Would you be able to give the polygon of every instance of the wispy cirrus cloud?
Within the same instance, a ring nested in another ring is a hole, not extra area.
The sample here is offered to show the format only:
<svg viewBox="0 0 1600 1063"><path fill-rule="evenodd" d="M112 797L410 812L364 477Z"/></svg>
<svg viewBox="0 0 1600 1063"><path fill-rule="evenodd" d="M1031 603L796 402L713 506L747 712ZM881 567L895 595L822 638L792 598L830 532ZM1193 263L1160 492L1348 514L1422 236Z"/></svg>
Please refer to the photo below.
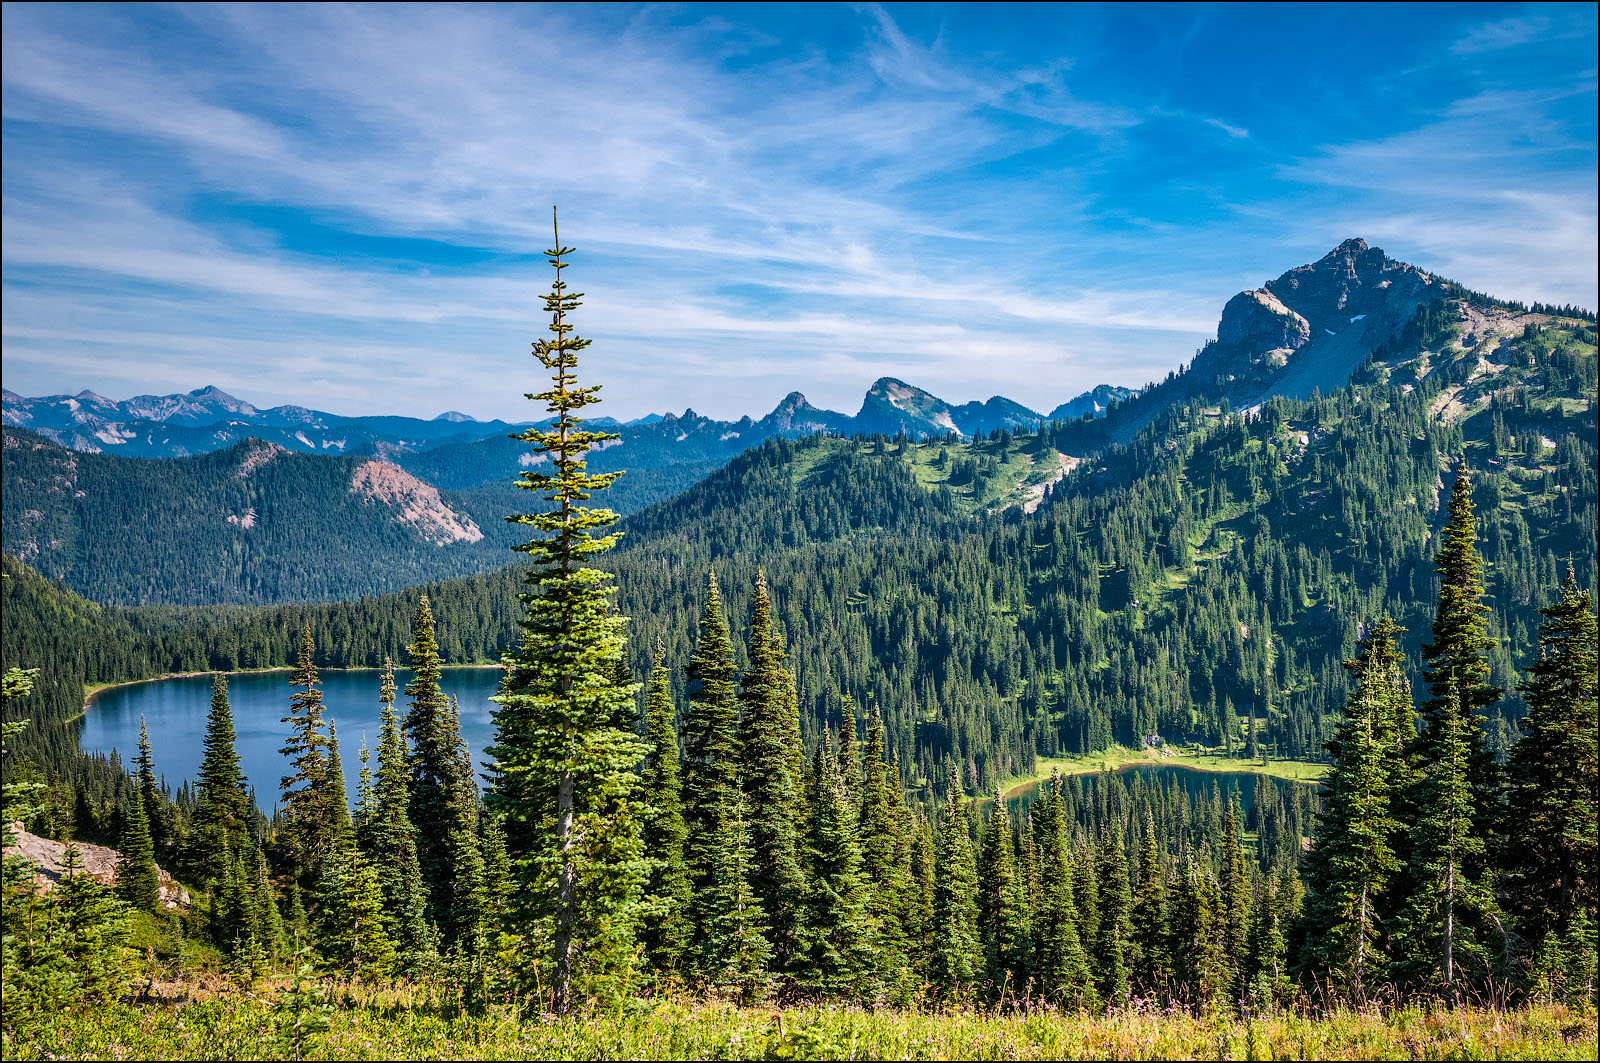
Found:
<svg viewBox="0 0 1600 1063"><path fill-rule="evenodd" d="M142 379L201 373L208 349L257 402L305 401L304 380L354 409L431 413L430 403L513 417L524 411L505 386L537 328L551 203L558 202L588 300L583 323L620 416L667 404L729 415L758 411L798 384L817 402L851 408L876 374L904 375L957 401L1008 392L1048 406L1098 382L1139 384L1178 364L1211 329L1226 297L1365 226L1364 236L1434 258L1420 263L1502 293L1593 302L1593 126L1572 117L1594 94L1593 77L1466 78L1362 133L1280 121L1281 101L1241 81L1231 96L1182 72L1185 54L1216 62L1216 34L1237 34L1241 14L1151 25L1071 8L1046 14L1059 23L983 20L961 9L851 8L728 13L670 8L231 6L187 8L8 9L4 50L4 346L7 387L145 389ZM1522 29L1441 25L1440 40L1512 40ZM1441 197L1427 163L1461 170ZM1450 217L1483 236L1451 238ZM289 364L309 376L262 371Z"/></svg>

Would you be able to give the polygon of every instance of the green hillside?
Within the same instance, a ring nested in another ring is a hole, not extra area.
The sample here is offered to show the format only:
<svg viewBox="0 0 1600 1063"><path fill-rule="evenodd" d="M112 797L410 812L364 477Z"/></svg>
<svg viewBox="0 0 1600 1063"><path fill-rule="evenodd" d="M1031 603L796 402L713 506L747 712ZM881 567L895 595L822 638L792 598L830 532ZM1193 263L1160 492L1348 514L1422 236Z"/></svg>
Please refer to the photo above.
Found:
<svg viewBox="0 0 1600 1063"><path fill-rule="evenodd" d="M1355 386L1313 401L1272 400L1248 417L1199 403L1175 405L1138 435L1041 491L1076 442L1077 424L965 443L842 439L768 440L680 496L630 517L622 548L608 557L633 634L635 670L643 670L645 643L661 633L674 668L685 660L706 571L714 567L737 619L760 568L773 586L799 681L808 734L837 719L840 692L883 716L907 779L939 778L952 757L979 785L1031 773L1034 757L1098 749L1148 733L1246 751L1253 723L1262 754L1313 759L1347 688L1344 668L1363 620L1389 611L1408 629L1412 651L1426 635L1434 592L1432 560L1443 476L1458 454L1475 473L1495 633L1494 682L1510 691L1532 656L1537 617L1570 558L1583 585L1595 581L1596 447L1594 326L1577 320L1504 338L1496 348L1497 386L1453 381L1468 357L1453 333L1416 336L1432 354L1371 364ZM375 664L400 649L417 589L339 604L238 610L112 610L141 635L135 650L109 644L86 679L286 663L293 629L309 617L328 664ZM448 660L492 660L510 640L518 587L511 569L428 586ZM1490 738L1504 748L1522 708L1514 692L1497 707ZM1399 381L1395 366L1426 365Z"/></svg>

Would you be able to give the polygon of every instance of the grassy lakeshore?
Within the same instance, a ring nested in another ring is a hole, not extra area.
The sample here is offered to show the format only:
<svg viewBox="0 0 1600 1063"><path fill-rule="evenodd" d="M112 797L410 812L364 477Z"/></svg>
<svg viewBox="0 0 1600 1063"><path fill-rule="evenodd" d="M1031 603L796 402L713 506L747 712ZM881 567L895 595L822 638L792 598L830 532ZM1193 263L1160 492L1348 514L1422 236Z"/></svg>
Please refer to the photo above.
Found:
<svg viewBox="0 0 1600 1063"><path fill-rule="evenodd" d="M314 1034L301 1045L305 1059L378 1059L968 1059L1595 1059L1597 1044L1595 1015L1558 1006L1499 1012L1471 1009L1394 1012L1337 1012L1315 1017L1280 1011L1248 1020L1198 1017L1164 1011L1129 1011L1094 1017L1041 1012L1027 1014L947 1013L846 1008L746 1008L704 1003L666 1003L624 1012L562 1019L502 1010L478 1018L450 1008L411 1007L393 991L362 1000L360 990L335 1005L327 1031ZM291 1019L262 995L248 994L175 1005L118 1005L72 1010L20 1035L7 1029L3 1051L7 1059L131 1059L292 1058Z"/></svg>
<svg viewBox="0 0 1600 1063"><path fill-rule="evenodd" d="M1091 754L1053 758L1038 758L1034 774L1027 777L1016 777L1006 780L1003 790L1004 797L1013 797L1051 776L1053 771L1069 776L1115 771L1141 764L1176 766L1198 771L1254 773L1294 782L1313 783L1319 781L1326 770L1326 765L1306 761L1270 760L1264 763L1257 759L1225 756L1220 750L1200 747L1165 747L1161 750L1137 750L1122 746L1114 746L1106 750Z"/></svg>
<svg viewBox="0 0 1600 1063"><path fill-rule="evenodd" d="M273 666L268 668L220 670L168 673L158 676L110 682L83 683L85 710L93 698L107 690L173 679L220 675L260 674L292 671L292 666ZM493 668L503 667L497 663L469 663L465 664L449 664L440 666L445 670ZM381 670L373 667L353 668L332 668L324 667L318 669L318 673L331 672L364 671L375 672Z"/></svg>

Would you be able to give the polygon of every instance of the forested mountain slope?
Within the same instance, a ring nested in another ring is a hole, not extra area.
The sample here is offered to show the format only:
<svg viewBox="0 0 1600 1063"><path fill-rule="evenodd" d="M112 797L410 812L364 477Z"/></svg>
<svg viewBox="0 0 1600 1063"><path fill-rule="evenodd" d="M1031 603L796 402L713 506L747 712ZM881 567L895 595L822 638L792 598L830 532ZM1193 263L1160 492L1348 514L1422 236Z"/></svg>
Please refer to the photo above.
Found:
<svg viewBox="0 0 1600 1063"><path fill-rule="evenodd" d="M501 563L512 536L497 513L481 514L461 498L440 492L394 465L372 459L295 454L269 443L253 440L193 458L158 460L74 452L23 430L6 428L2 439L4 551L106 603L262 602L292 598L323 600L404 587L445 574L462 574Z"/></svg>
<svg viewBox="0 0 1600 1063"><path fill-rule="evenodd" d="M1595 327L1574 318L1502 338L1483 371L1479 346L1448 326L1416 328L1411 352L1362 366L1357 384L1315 401L1271 400L1247 417L1197 402L1174 406L1135 437L1045 487L1088 441L1082 423L976 441L770 440L678 498L633 515L622 547L608 558L631 629L635 670L658 633L675 669L686 660L707 570L714 568L736 619L761 568L772 586L797 673L808 735L837 720L841 692L883 716L906 779L940 781L951 758L979 789L1027 767L1036 754L1093 749L1151 732L1245 747L1253 724L1264 752L1314 758L1348 687L1343 667L1363 622L1384 611L1401 620L1413 651L1427 632L1435 592L1432 562L1444 477L1459 455L1474 472L1495 637L1494 682L1510 690L1532 658L1537 620L1569 558L1585 586L1596 580ZM329 606L215 610L108 609L107 645L79 653L85 678L102 679L208 667L254 667L288 662L298 625L309 618L325 664L375 664L400 651L417 594L430 594L447 660L493 660L512 637L518 584L510 570ZM45 585L26 577L8 584L5 662L49 660L51 647L31 644L31 618L50 615ZM1496 708L1490 738L1503 748L1521 707L1513 693ZM58 713L74 707L62 686Z"/></svg>

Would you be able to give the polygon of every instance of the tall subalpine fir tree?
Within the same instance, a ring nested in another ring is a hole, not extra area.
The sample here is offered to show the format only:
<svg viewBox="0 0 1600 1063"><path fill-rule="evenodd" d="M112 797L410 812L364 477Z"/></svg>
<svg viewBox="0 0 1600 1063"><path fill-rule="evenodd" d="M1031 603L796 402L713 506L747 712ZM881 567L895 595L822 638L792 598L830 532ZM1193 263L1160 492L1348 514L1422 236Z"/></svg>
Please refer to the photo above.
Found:
<svg viewBox="0 0 1600 1063"><path fill-rule="evenodd" d="M1498 823L1501 771L1488 748L1479 711L1497 701L1501 691L1490 684L1486 653L1494 644L1487 631L1488 607L1483 604L1482 561L1478 552L1470 480L1464 465L1458 472L1448 504L1449 517L1435 565L1441 581L1432 642L1423 647L1431 696L1423 707L1424 729L1415 744L1415 765L1407 803L1415 819L1408 836L1410 854L1406 869L1408 899L1397 949L1401 970L1413 985L1441 987L1447 995L1457 995L1461 960L1471 959L1473 976L1488 975L1485 931L1498 922L1489 886L1488 841Z"/></svg>
<svg viewBox="0 0 1600 1063"><path fill-rule="evenodd" d="M412 964L431 944L426 927L425 899L416 845L417 832L409 811L410 766L407 746L395 705L396 688L392 661L386 659L380 686L380 732L367 819L360 836L361 847L378 880L382 898L385 932L398 950L403 965Z"/></svg>
<svg viewBox="0 0 1600 1063"><path fill-rule="evenodd" d="M978 898L979 924L984 946L985 974L999 1000L1019 995L1026 986L1028 951L1027 914L1023 883L1018 874L1011 821L1002 795L997 788L994 798L994 808L985 827L977 867L979 891Z"/></svg>
<svg viewBox="0 0 1600 1063"><path fill-rule="evenodd" d="M313 885L320 881L323 862L338 840L338 825L347 815L345 808L335 807L336 795L343 792L342 780L335 780L329 737L323 715L323 700L314 660L314 648L309 621L302 630L297 664L289 679L292 688L290 714L281 720L291 726L291 737L279 753L290 760L293 773L282 778L281 824L277 836L294 850L302 884Z"/></svg>
<svg viewBox="0 0 1600 1063"><path fill-rule="evenodd" d="M800 780L794 776L787 698L794 682L786 667L774 623L772 604L764 574L758 573L749 626L749 668L741 682L739 697L742 708L738 748L751 848L751 886L764 911L774 968L790 971L801 949L801 901L804 889L798 856L797 791Z"/></svg>
<svg viewBox="0 0 1600 1063"><path fill-rule="evenodd" d="M839 763L826 732L815 753L805 860L811 877L804 931L809 944L798 972L806 987L821 994L871 997L876 991L872 950L877 931L866 906L871 883L862 872L856 813L838 769Z"/></svg>
<svg viewBox="0 0 1600 1063"><path fill-rule="evenodd" d="M935 869L931 979L946 999L956 1002L969 1000L984 965L983 941L979 930L977 899L978 885L968 817L956 771L951 770L948 796L941 819Z"/></svg>
<svg viewBox="0 0 1600 1063"><path fill-rule="evenodd" d="M716 869L734 866L734 856L723 851L733 837L728 819L737 808L740 783L738 712L732 644L714 572L709 575L695 651L688 665L690 707L684 725L683 791L687 832L685 855L692 883L690 914L694 929L695 954L708 954L704 940L712 923L721 917L713 898Z"/></svg>
<svg viewBox="0 0 1600 1063"><path fill-rule="evenodd" d="M1170 987L1173 974L1171 955L1166 871L1151 815L1147 809L1139 860L1139 881L1132 912L1132 937L1135 951L1134 982L1141 992L1151 994L1165 991Z"/></svg>
<svg viewBox="0 0 1600 1063"><path fill-rule="evenodd" d="M1179 996L1198 1010L1209 1010L1226 998L1228 974L1223 953L1223 924L1220 911L1220 896L1216 881L1190 854L1177 878L1172 907L1173 957L1175 979Z"/></svg>
<svg viewBox="0 0 1600 1063"><path fill-rule="evenodd" d="M1246 868L1242 843L1243 815L1237 790L1230 792L1224 816L1224 826L1220 870L1220 895L1223 944L1230 999L1237 1000L1242 997L1251 903L1251 878Z"/></svg>
<svg viewBox="0 0 1600 1063"><path fill-rule="evenodd" d="M1322 787L1322 806L1312 849L1306 860L1305 872L1309 894L1306 917L1305 975L1364 1003L1370 986L1384 978L1387 959L1381 915L1395 906L1390 903L1391 881L1400 867L1398 852L1404 841L1394 806L1400 797L1395 788L1405 777L1404 751L1395 733L1396 721L1410 716L1410 698L1397 639L1402 630L1386 616L1376 621L1361 641L1356 659L1345 663L1357 682L1334 737L1325 744L1332 764Z"/></svg>
<svg viewBox="0 0 1600 1063"><path fill-rule="evenodd" d="M487 799L503 820L508 851L525 907L523 928L548 918L551 1006L559 1013L590 1000L611 1001L625 994L632 977L639 898L647 871L634 804L644 743L616 722L630 712L636 688L616 685L626 619L612 611L610 576L585 564L617 542L617 535L595 533L616 523L615 512L581 505L620 474L587 472L586 455L593 446L618 436L586 429L578 411L599 400L598 386L577 384L578 354L590 344L575 333L567 316L580 305L580 293L569 292L562 275L570 249L560 245L559 232L548 256L556 276L545 302L551 338L534 342L533 354L552 375L552 386L531 396L556 417L548 428L531 427L517 437L550 460L548 473L536 465L520 473L517 486L538 493L550 508L510 518L536 532L519 550L531 557L520 646L504 658L509 673L496 699L496 743L492 750L494 786Z"/></svg>
<svg viewBox="0 0 1600 1063"><path fill-rule="evenodd" d="M1457 710L1441 709L1431 727L1430 756L1416 785L1417 820L1409 834L1408 882L1410 891L1396 945L1399 971L1410 985L1427 990L1437 988L1450 998L1460 998L1463 984L1481 983L1492 971L1483 931L1486 923L1499 924L1483 864L1486 842L1476 828L1472 777L1474 724L1463 689Z"/></svg>
<svg viewBox="0 0 1600 1063"><path fill-rule="evenodd" d="M912 821L902 796L898 774L889 759L882 717L874 713L864 749L859 822L863 872L872 886L867 896L868 914L878 929L875 953L880 978L887 986L910 985L909 953L912 946L916 918L914 914L911 841Z"/></svg>
<svg viewBox="0 0 1600 1063"><path fill-rule="evenodd" d="M1591 929L1600 925L1596 894L1600 889L1597 806L1600 795L1600 745L1597 741L1597 710L1600 706L1600 666L1593 598L1580 589L1570 567L1559 602L1542 611L1539 657L1523 690L1530 712L1519 725L1524 736L1509 755L1508 870L1505 894L1524 936L1537 951L1551 935L1568 938L1581 916Z"/></svg>
<svg viewBox="0 0 1600 1063"><path fill-rule="evenodd" d="M1431 643L1424 646L1425 674L1432 696L1423 706L1424 731L1417 739L1417 760L1420 766L1439 760L1443 717L1451 712L1464 714L1458 729L1467 746L1469 785L1472 795L1472 831L1486 840L1497 826L1503 774L1486 741L1480 712L1497 701L1503 691L1491 684L1487 653L1495 644L1488 632L1488 618L1492 611L1484 602L1483 563L1476 544L1476 529L1470 479L1464 465L1459 469L1448 504L1449 518L1434 565L1441 581Z"/></svg>
<svg viewBox="0 0 1600 1063"><path fill-rule="evenodd" d="M1096 999L1083 943L1074 860L1066 827L1065 782L1055 770L1031 813L1031 831L1037 856L1040 895L1033 926L1033 983L1036 993L1057 1004L1081 1008Z"/></svg>
<svg viewBox="0 0 1600 1063"><path fill-rule="evenodd" d="M191 854L189 863L203 881L220 877L226 853L251 826L250 801L236 748L236 735L225 676L215 676L203 742L203 756L196 787L195 829L189 847Z"/></svg>
<svg viewBox="0 0 1600 1063"><path fill-rule="evenodd" d="M141 795L136 788L129 796L125 807L123 828L119 842L119 860L115 874L116 893L120 899L134 908L150 911L155 910L159 901L159 885L153 845Z"/></svg>
<svg viewBox="0 0 1600 1063"><path fill-rule="evenodd" d="M414 617L411 643L408 650L414 677L404 690L411 701L404 720L409 745L410 780L407 811L413 823L427 824L429 829L418 833L415 844L422 876L426 919L440 930L443 945L453 944L458 938L457 911L463 850L476 834L476 793L470 772L463 778L462 762L464 746L456 707L440 685L442 673L430 601L423 595Z"/></svg>
<svg viewBox="0 0 1600 1063"><path fill-rule="evenodd" d="M1112 822L1099 849L1097 869L1101 907L1098 937L1094 945L1098 976L1097 985L1101 999L1109 1005L1125 1002L1129 995L1129 963L1132 950L1132 900L1127 857L1119 824Z"/></svg>
<svg viewBox="0 0 1600 1063"><path fill-rule="evenodd" d="M149 826L154 851L159 854L163 853L170 836L163 814L162 793L158 781L144 716L141 714L138 753L133 766L134 776Z"/></svg>
<svg viewBox="0 0 1600 1063"><path fill-rule="evenodd" d="M680 972L692 934L689 912L690 884L684 853L686 830L683 818L679 755L669 674L664 661L664 649L658 637L647 687L645 731L649 748L641 770L641 787L648 800L648 810L641 816L644 849L651 863L644 894L647 902L641 934L649 966L660 973Z"/></svg>

